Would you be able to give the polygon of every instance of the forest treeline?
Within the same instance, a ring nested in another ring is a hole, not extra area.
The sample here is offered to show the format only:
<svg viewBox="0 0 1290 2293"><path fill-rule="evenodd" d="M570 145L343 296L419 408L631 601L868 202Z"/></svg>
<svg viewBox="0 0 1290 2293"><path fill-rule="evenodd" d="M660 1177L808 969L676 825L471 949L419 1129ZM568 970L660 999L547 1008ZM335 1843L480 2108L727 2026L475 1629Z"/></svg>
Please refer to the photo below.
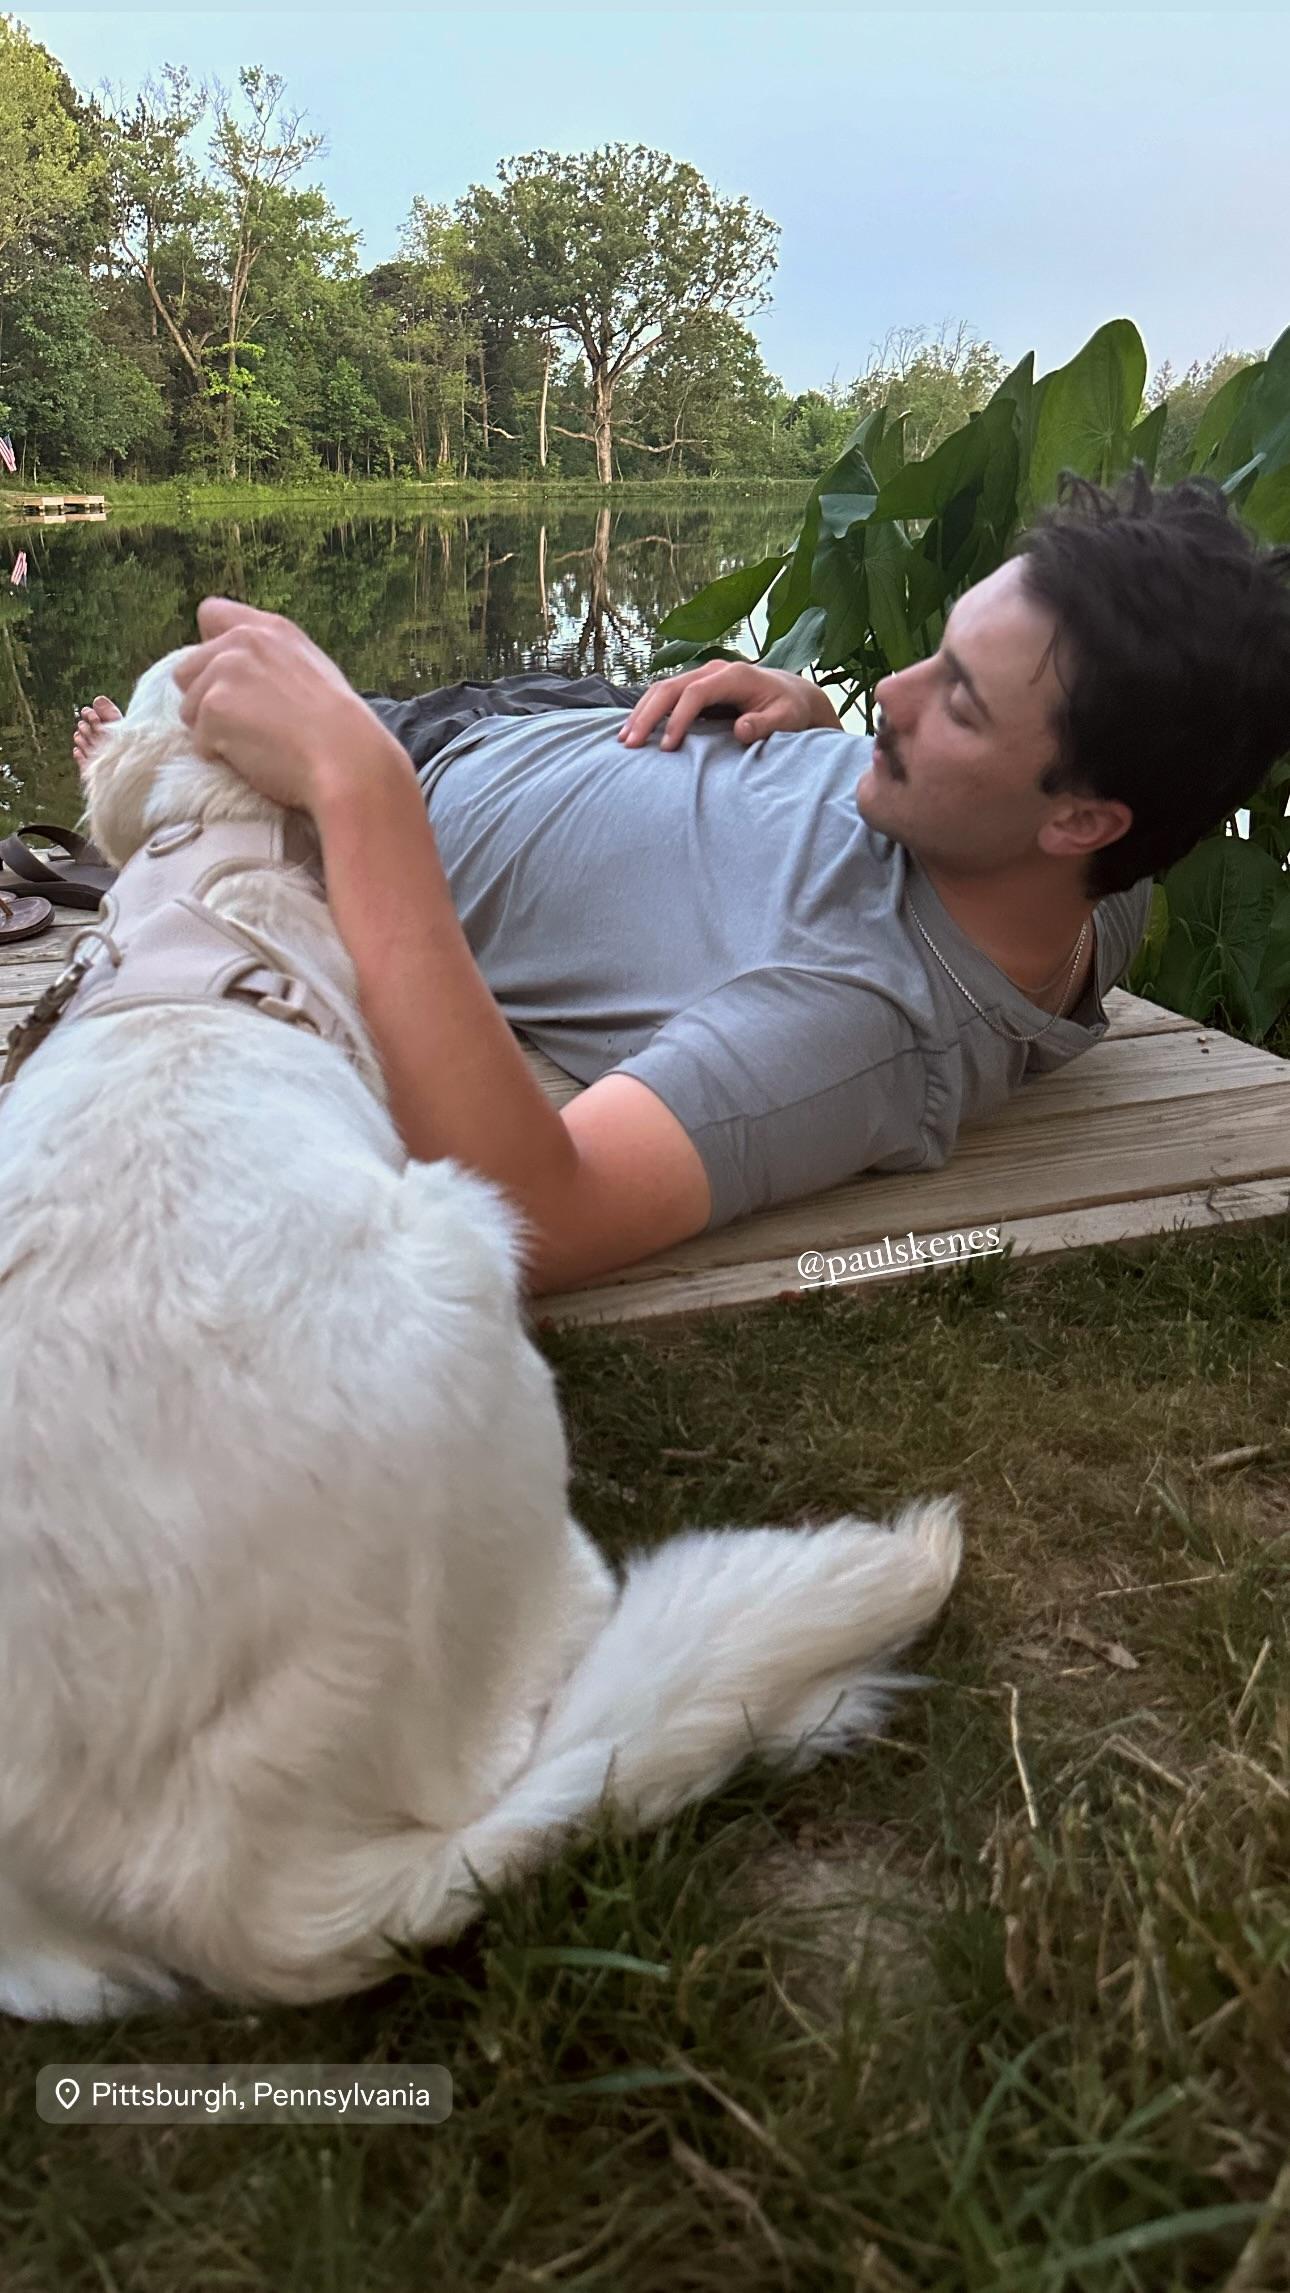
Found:
<svg viewBox="0 0 1290 2293"><path fill-rule="evenodd" d="M11 436L20 478L199 478L300 484L332 477L615 480L666 477L812 478L837 455L859 416L898 393L910 453L925 454L985 403L1007 370L1003 356L964 325L890 330L852 382L790 394L767 369L749 320L768 303L779 228L744 198L724 198L691 166L643 146L611 145L575 156L538 151L499 161L493 184L470 186L452 205L415 198L393 259L364 270L356 234L314 179L323 146L274 73L247 66L232 95L168 64L136 94L86 96L16 18L0 17L0 427ZM1207 400L1231 373L1261 353L1222 351L1178 377L1165 365L1152 380L1147 402L1170 401L1159 474L1183 460Z"/></svg>

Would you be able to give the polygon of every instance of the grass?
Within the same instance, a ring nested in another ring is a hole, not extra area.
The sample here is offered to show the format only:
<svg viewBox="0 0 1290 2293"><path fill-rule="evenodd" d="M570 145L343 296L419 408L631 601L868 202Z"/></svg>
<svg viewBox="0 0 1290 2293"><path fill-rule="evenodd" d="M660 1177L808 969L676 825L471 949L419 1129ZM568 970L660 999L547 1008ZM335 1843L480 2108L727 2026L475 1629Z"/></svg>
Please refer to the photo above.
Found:
<svg viewBox="0 0 1290 2293"><path fill-rule="evenodd" d="M860 1298L821 1294L657 1333L545 1332L540 1342L562 1378L580 1518L616 1552L689 1523L814 1521L948 1488L963 1493L968 1557L942 1625L911 1659L932 1681L900 1699L883 1740L790 1784L748 1771L717 1800L645 1839L624 1839L609 1818L555 1866L496 1902L466 1937L375 1994L325 2010L133 2023L93 2032L6 2030L0 2178L0 2281L5 2293L412 2292L412 2288L578 2288L580 2293L826 2293L1273 2293L1290 2285L1290 1736L1290 1217L1243 1235L1185 1236L1037 1267L991 1260ZM64 2129L36 2120L31 2088L42 2061L443 2061L455 2079L455 2114L439 2128Z"/></svg>
<svg viewBox="0 0 1290 2293"><path fill-rule="evenodd" d="M133 482L110 478L43 480L31 492L103 492L111 515L179 523L254 514L273 515L326 510L365 514L421 514L438 509L447 513L550 503L608 502L616 507L669 504L692 507L710 501L780 492L797 500L809 490L809 478L736 477L623 479L606 488L593 478L540 477L500 479L413 478L344 480L320 471L316 478L282 483L235 482L197 477ZM0 511L12 512L21 492L15 485L0 486Z"/></svg>

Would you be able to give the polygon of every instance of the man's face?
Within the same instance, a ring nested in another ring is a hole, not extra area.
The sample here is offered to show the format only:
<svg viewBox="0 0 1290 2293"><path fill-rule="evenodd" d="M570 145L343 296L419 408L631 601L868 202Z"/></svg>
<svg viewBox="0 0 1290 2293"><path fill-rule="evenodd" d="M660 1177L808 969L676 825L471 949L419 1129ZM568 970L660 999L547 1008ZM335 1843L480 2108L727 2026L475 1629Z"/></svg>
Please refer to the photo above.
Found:
<svg viewBox="0 0 1290 2293"><path fill-rule="evenodd" d="M1054 660L1056 624L1050 611L1026 597L1021 564L1014 558L970 589L954 605L937 654L881 680L874 693L885 714L870 764L856 787L857 808L867 824L943 868L968 873L1006 866L1032 853L1044 829L1044 848L1064 853L1072 848L1050 839L1080 800L1043 794L1035 783L1057 754L1054 720L1062 695ZM1086 820L1076 845L1084 852L1113 837Z"/></svg>

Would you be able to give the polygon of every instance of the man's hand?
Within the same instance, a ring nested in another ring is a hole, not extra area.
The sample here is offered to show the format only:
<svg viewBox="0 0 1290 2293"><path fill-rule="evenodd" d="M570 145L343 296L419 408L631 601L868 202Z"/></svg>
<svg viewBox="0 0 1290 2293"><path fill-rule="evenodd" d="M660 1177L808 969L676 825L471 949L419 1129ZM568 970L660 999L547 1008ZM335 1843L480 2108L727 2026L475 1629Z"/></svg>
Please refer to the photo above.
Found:
<svg viewBox="0 0 1290 2293"><path fill-rule="evenodd" d="M821 688L795 673L766 668L756 663L711 662L655 683L634 707L616 737L626 746L642 746L665 717L669 720L660 745L665 749L676 748L697 716L715 704L736 705L741 712L733 724L734 736L746 745L775 732L822 728L841 730L840 720Z"/></svg>
<svg viewBox="0 0 1290 2293"><path fill-rule="evenodd" d="M396 761L404 755L332 661L291 620L225 599L208 597L198 608L197 621L203 642L187 650L175 668L176 681L184 696L181 711L203 754L225 762L262 793L284 807L314 811L327 776L387 750Z"/></svg>

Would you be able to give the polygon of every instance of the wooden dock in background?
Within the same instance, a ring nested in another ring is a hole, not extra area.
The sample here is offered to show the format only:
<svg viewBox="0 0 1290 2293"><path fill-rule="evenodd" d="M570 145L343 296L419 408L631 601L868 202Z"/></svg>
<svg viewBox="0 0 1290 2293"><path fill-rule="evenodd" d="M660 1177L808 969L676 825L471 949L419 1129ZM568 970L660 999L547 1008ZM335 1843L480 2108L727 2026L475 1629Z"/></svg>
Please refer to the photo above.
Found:
<svg viewBox="0 0 1290 2293"><path fill-rule="evenodd" d="M695 1312L800 1296L808 1286L797 1261L806 1252L840 1256L911 1233L922 1240L997 1224L1018 1257L1048 1258L1099 1244L1129 1245L1178 1230L1249 1226L1290 1213L1290 1062L1114 988L1104 1000L1110 1028L1102 1041L1064 1069L1026 1085L997 1117L966 1129L945 1168L924 1174L868 1174L690 1241L568 1293L551 1293L530 1302L538 1325L663 1323ZM70 941L92 916L61 916L46 935L0 950L0 1040L63 966ZM555 1106L563 1105L584 1087L518 1036L531 1067ZM945 1279L945 1263L886 1270L835 1284L857 1302L886 1280Z"/></svg>
<svg viewBox="0 0 1290 2293"><path fill-rule="evenodd" d="M97 523L106 519L108 505L103 494L55 493L31 492L5 495L12 512L22 518L32 518L45 523L85 521Z"/></svg>

